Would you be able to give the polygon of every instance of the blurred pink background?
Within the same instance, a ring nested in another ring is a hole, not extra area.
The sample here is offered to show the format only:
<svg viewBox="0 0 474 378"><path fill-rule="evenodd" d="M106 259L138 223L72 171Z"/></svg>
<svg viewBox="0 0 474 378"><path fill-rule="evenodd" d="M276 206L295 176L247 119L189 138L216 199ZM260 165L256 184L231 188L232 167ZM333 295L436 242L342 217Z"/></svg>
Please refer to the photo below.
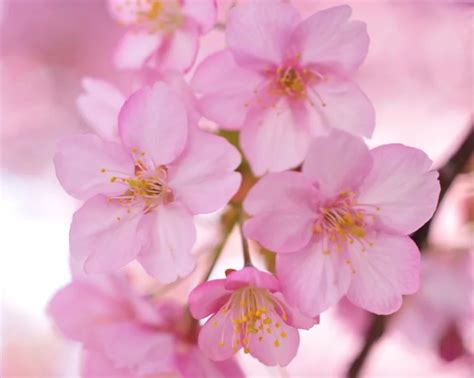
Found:
<svg viewBox="0 0 474 378"><path fill-rule="evenodd" d="M77 203L63 192L55 178L52 160L56 142L62 137L89 129L77 109L76 100L81 91L81 80L85 77L106 79L127 93L136 83L138 78L129 72L117 71L112 64L113 53L124 31L111 17L104 0L0 0L0 53L1 245L0 277L2 313L1 320L2 356L1 377L78 376L79 346L61 337L44 312L45 306L57 289L69 282L68 247L69 222ZM440 166L447 160L468 132L473 119L474 99L474 6L468 2L444 1L334 1L292 0L305 16L319 9L346 3L353 7L353 18L367 22L371 43L368 58L359 71L357 81L374 103L377 117L376 132L369 145L398 142L423 149ZM364 376L474 377L473 273L474 183L472 169L459 176L441 206L432 228L430 250L424 255L423 282L420 292L406 301L401 311L396 314L385 335L369 357ZM343 304L324 315L321 325L303 333L299 354L287 368L269 368L241 354L238 358L248 376L343 376L363 341L367 314ZM216 215L199 218L199 242L195 249L204 264L209 258L208 252L216 237ZM222 276L224 269L241 263L237 235L233 235L215 271L215 276ZM197 62L224 45L222 30L215 29L203 38ZM182 299L203 273L199 270L177 286L174 295ZM218 0L220 21L225 22L226 10L234 3L229 0Z"/></svg>

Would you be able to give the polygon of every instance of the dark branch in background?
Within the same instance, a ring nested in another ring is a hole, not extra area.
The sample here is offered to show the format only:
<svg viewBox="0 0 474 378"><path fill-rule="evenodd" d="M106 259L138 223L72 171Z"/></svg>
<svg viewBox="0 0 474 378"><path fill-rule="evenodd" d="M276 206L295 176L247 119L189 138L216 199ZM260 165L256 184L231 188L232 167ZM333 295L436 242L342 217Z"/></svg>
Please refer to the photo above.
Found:
<svg viewBox="0 0 474 378"><path fill-rule="evenodd" d="M441 189L439 199L440 204L456 176L462 172L472 154L474 145L474 125L471 125L471 129L460 146L445 165L439 171L439 177ZM359 376L366 360L374 346L378 342L385 332L390 316L374 315L367 330L365 342L358 354L351 364L347 374L347 378L355 378ZM410 236L421 250L425 247L427 240L431 224L431 220Z"/></svg>

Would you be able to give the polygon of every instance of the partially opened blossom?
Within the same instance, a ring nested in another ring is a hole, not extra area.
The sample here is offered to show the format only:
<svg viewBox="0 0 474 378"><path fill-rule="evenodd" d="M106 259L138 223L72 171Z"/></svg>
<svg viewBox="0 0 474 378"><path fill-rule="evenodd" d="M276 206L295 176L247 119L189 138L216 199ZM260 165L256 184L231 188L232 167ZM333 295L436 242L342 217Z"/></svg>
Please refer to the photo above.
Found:
<svg viewBox="0 0 474 378"><path fill-rule="evenodd" d="M333 131L329 136L317 138L311 147L301 172L274 173L264 177L252 188L244 204L246 212L254 217L245 223L245 235L277 253L277 273L288 301L297 306L305 313L313 316L327 309L345 295L353 304L375 313L386 314L396 311L402 304L402 294L412 294L418 289L420 253L414 242L407 236L423 225L434 214L440 189L436 171L431 171L431 161L422 151L399 144L384 145L369 151L362 139L340 131Z"/></svg>
<svg viewBox="0 0 474 378"><path fill-rule="evenodd" d="M184 308L171 300L154 302L151 296L140 296L124 276L109 275L101 277L74 281L60 290L48 304L48 312L61 332L67 337L82 343L83 349L81 373L83 377L141 377L167 373L176 373L183 377L204 377L208 376L225 377L242 377L238 364L231 360L218 363L208 361L196 346L196 325Z"/></svg>
<svg viewBox="0 0 474 378"><path fill-rule="evenodd" d="M116 64L119 68L132 69L138 69L147 65L163 70L171 69L183 72L187 71L193 64L199 47L199 37L213 28L216 21L216 7L215 0L109 0L109 8L114 18L128 29L116 53L115 60Z"/></svg>
<svg viewBox="0 0 474 378"><path fill-rule="evenodd" d="M208 316L212 315L203 327L199 335L199 345L202 351L211 359L217 361L226 360L243 347L244 353L249 353L264 364L285 366L295 357L299 344L299 337L298 328L308 329L318 322L318 318L313 319L303 315L287 304L280 291L280 285L277 279L268 273L262 272L253 267L246 267L239 271L231 271L225 279L214 280L203 283L193 290L189 297L189 303L191 314L197 319L202 319Z"/></svg>
<svg viewBox="0 0 474 378"><path fill-rule="evenodd" d="M117 270L137 258L148 273L164 282L172 281L191 272L196 264L190 252L195 240L195 231L193 215L213 212L224 206L237 190L240 183L240 175L233 170L240 164L240 156L237 150L222 138L200 131L195 127L189 127L186 112L182 103L166 85L160 82L151 87L146 87L133 94L121 109L118 122L118 140L109 141L92 134L74 136L60 142L55 159L56 172L59 180L69 194L86 202L74 215L70 232L70 244L71 256L75 263L81 265L86 273L96 273Z"/></svg>
<svg viewBox="0 0 474 378"><path fill-rule="evenodd" d="M312 137L322 134L333 128L342 129L352 133L370 137L374 127L374 110L366 96L350 78L363 61L367 53L369 41L365 24L359 21L350 21L351 8L347 6L338 6L321 11L304 20L290 4L280 1L256 1L248 4L237 6L230 11L225 31L228 48L211 55L198 66L191 85L201 94L200 105L203 115L219 124L223 128L241 130L240 143L256 175L261 175L268 171L280 171L294 167L302 162L307 151Z"/></svg>

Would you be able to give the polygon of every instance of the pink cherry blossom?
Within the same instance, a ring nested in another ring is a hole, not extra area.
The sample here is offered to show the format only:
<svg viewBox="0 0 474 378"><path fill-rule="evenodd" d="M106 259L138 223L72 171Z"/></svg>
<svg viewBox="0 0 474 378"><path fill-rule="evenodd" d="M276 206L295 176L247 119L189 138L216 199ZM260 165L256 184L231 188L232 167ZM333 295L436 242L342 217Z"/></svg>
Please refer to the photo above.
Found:
<svg viewBox="0 0 474 378"><path fill-rule="evenodd" d="M199 345L202 351L211 359L217 361L225 360L242 348L264 364L285 366L295 357L299 343L299 337L298 328L309 329L320 320L306 317L288 305L280 291L280 284L276 278L268 273L262 272L253 267L246 267L239 271L233 271L224 279L219 279L206 282L195 288L189 296L189 304L192 315L197 319L201 319L213 314L203 327L199 335Z"/></svg>
<svg viewBox="0 0 474 378"><path fill-rule="evenodd" d="M151 297L140 296L124 276L108 276L74 281L59 291L49 303L48 310L56 325L65 336L83 343L82 376L87 377L107 376L122 377L148 376L161 373L177 373L184 377L204 377L208 376L225 377L243 377L240 369L233 360L216 363L207 360L196 346L195 327L192 319L181 306L171 300L154 303Z"/></svg>
<svg viewBox="0 0 474 378"><path fill-rule="evenodd" d="M70 242L71 256L75 263L81 263L86 274L112 271L120 268L136 258L150 274L164 282L170 282L181 276L185 276L193 270L195 262L190 252L195 240L195 228L192 215L213 212L226 205L240 185L240 174L234 172L241 159L237 150L222 138L202 132L195 127L188 127L187 115L183 104L165 84L158 82L152 87L146 87L132 94L121 109L118 122L118 140L107 140L91 134L70 137L60 142L54 161L58 178L65 190L71 195L86 202L74 215L70 232Z"/></svg>
<svg viewBox="0 0 474 378"><path fill-rule="evenodd" d="M216 21L216 0L109 0L109 9L117 21L126 26L129 30L125 35L116 53L115 60L117 67L127 69L139 69L146 65L150 65L161 70L166 70L170 69L185 72L192 66L195 60L199 46L199 37L213 28Z"/></svg>
<svg viewBox="0 0 474 378"><path fill-rule="evenodd" d="M305 313L313 316L336 304L345 294L353 304L375 313L386 314L396 311L402 304L402 294L412 294L418 289L420 255L417 247L408 235L423 225L433 215L440 190L437 172L430 170L432 162L422 151L399 144L384 145L369 151L362 139L334 129L330 135L315 139L300 172L273 173L261 179L250 191L244 205L246 212L254 217L245 223L245 235L277 253L277 272L287 299Z"/></svg>
<svg viewBox="0 0 474 378"><path fill-rule="evenodd" d="M223 128L241 130L240 143L256 175L261 175L268 171L280 171L294 167L303 161L313 136L319 135L332 128L342 129L352 133L371 136L374 126L374 110L367 97L350 78L363 61L367 53L369 41L365 24L359 21L349 21L352 9L347 6L334 7L316 13L303 21L295 8L285 2L258 1L235 7L230 12L225 31L228 48L213 54L203 61L196 71L192 83L197 92L201 93L200 106L203 115L219 124Z"/></svg>

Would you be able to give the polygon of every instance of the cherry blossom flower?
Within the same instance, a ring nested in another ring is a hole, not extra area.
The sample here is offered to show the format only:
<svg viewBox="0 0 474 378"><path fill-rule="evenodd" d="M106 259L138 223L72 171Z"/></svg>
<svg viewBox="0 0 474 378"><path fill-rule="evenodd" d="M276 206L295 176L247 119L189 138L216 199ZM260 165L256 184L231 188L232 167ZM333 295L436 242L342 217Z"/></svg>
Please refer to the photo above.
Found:
<svg viewBox="0 0 474 378"><path fill-rule="evenodd" d="M148 64L161 70L174 70L185 72L192 66L195 60L199 46L199 37L213 28L216 21L216 0L109 0L109 8L112 16L129 29L122 40L116 53L115 62L119 68L128 69L139 69Z"/></svg>
<svg viewBox="0 0 474 378"><path fill-rule="evenodd" d="M309 329L320 320L306 317L288 305L280 291L280 285L277 279L268 273L262 272L253 267L246 267L241 270L228 272L226 279L219 279L206 282L195 288L189 296L190 311L195 318L201 319L213 314L203 327L199 335L199 345L202 351L212 360L219 361L227 359L243 347L244 353L249 353L264 364L285 366L295 357L299 343L299 337L298 328Z"/></svg>
<svg viewBox="0 0 474 378"><path fill-rule="evenodd" d="M259 1L235 7L230 12L225 32L228 48L211 55L199 65L193 78L192 85L201 94L200 107L203 115L219 124L223 128L241 130L240 143L256 175L262 175L269 171L282 171L298 165L303 161L311 141L311 136L317 136L332 128L336 128L370 137L374 127L374 110L369 100L350 78L363 61L367 53L369 41L364 22L350 20L351 8L347 6L334 7L321 11L302 21L296 9L287 3Z"/></svg>
<svg viewBox="0 0 474 378"><path fill-rule="evenodd" d="M360 138L335 130L329 136L317 138L311 147L301 172L274 173L264 177L251 189L244 204L246 212L254 217L245 223L245 235L277 253L277 271L285 296L291 304L298 306L303 313L313 316L336 304L344 294L354 304L374 313L385 314L395 312L402 304L402 294L412 294L418 289L420 255L417 247L408 235L423 225L432 215L436 207L439 191L438 173L430 170L432 162L422 151L399 144L384 145L370 151Z"/></svg>
<svg viewBox="0 0 474 378"><path fill-rule="evenodd" d="M195 228L192 215L213 212L225 205L240 186L240 174L234 172L241 159L237 150L222 138L202 132L195 127L188 127L187 116L184 106L166 85L160 82L151 87L146 87L133 94L121 109L118 122L119 141L109 141L92 134L74 136L61 141L54 160L58 178L65 190L71 195L86 202L74 215L70 232L70 242L71 256L76 264L82 264L85 273L99 273L119 269L136 258L148 273L164 282L170 282L181 276L185 276L193 270L195 262L190 252L195 240Z"/></svg>
<svg viewBox="0 0 474 378"><path fill-rule="evenodd" d="M49 303L48 312L61 332L67 337L83 344L83 354L81 372L84 377L110 376L125 377L148 376L161 373L178 373L184 377L204 377L208 376L225 377L243 377L240 369L234 361L213 362L206 359L196 345L196 325L185 309L170 299L155 303L150 296L140 296L124 276L109 275L74 281L60 290Z"/></svg>

